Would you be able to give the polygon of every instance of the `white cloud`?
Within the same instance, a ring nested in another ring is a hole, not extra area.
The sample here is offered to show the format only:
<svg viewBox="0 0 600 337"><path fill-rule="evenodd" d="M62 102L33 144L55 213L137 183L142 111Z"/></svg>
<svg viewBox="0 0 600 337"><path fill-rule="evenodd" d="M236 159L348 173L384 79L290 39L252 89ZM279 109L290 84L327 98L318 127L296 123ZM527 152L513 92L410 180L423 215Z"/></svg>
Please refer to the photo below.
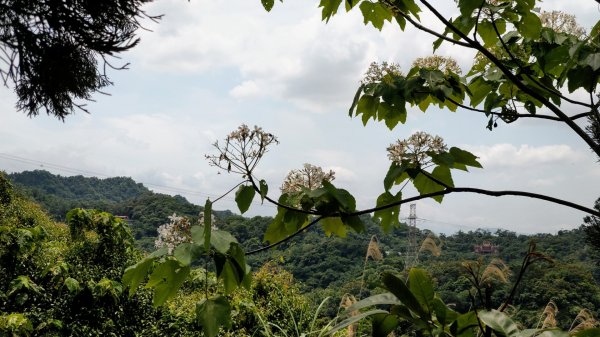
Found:
<svg viewBox="0 0 600 337"><path fill-rule="evenodd" d="M539 146L536 147L524 144L517 147L513 144L504 143L490 146L481 146L471 147L472 152L479 156L479 160L485 168L491 169L511 167L524 168L552 164L568 164L579 161L584 157L583 154L564 144Z"/></svg>
<svg viewBox="0 0 600 337"><path fill-rule="evenodd" d="M229 93L232 97L240 99L241 98L249 98L258 96L260 93L260 89L256 82L251 80L247 80L238 85L231 89Z"/></svg>

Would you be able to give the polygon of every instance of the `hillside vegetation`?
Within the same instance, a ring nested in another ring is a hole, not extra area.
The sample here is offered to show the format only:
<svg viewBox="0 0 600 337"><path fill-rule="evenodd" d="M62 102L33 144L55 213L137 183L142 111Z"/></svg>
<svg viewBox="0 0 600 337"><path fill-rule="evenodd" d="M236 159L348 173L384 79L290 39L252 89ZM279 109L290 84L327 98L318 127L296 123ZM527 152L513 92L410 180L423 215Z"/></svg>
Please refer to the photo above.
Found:
<svg viewBox="0 0 600 337"><path fill-rule="evenodd" d="M599 269L594 259L594 251L585 243L584 229L578 228L551 234L524 235L504 230L493 232L480 230L437 236L426 230L417 230L418 258L408 263L427 269L432 274L438 291L446 303L452 303L456 310L467 311L472 304L472 288L464 274L463 261L478 261L483 267L494 259L501 259L506 265L505 280L497 285L491 297L498 306L509 291L515 275L507 270L517 271L530 243L535 242L537 251L551 258L551 262L535 265L526 275L518 290L514 301L515 315L525 326L535 325L546 304L552 300L559 309L556 320L566 328L582 309L588 309L598 317L600 305ZM247 260L254 270L268 262L277 265L292 273L303 291L316 303L328 296L333 297L323 312L331 317L336 316L339 300L347 293L362 298L382 291L379 276L384 270L401 274L405 272L408 228L402 225L385 234L375 220L369 216L362 216L368 231L360 235L351 233L345 238L325 236L321 229L310 229L297 238L274 249L255 254L251 251L263 246L262 238L272 217L243 217L227 211L216 212L216 226L233 234L249 254ZM66 207L91 207L129 217L131 230L139 247L152 251L157 227L168 221L167 217L174 213L196 219L202 207L189 203L185 198L154 193L129 178L116 178L104 179L77 177L58 177L42 170L9 175L10 179L58 219L65 218L57 212ZM496 254L477 254L473 247L485 242L499 246ZM378 249L382 258L374 258L372 249ZM45 181L50 182L52 188L43 185ZM92 194L102 198L94 201Z"/></svg>

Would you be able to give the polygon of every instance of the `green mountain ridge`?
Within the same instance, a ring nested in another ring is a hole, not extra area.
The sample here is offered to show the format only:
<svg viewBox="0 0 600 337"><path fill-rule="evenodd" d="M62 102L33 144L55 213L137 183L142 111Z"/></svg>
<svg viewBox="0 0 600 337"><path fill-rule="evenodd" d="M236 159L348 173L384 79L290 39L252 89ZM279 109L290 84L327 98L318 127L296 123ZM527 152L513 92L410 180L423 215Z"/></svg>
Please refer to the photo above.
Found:
<svg viewBox="0 0 600 337"><path fill-rule="evenodd" d="M359 294L363 297L378 292L380 272L387 271L402 273L407 262L407 252L419 257L408 263L425 268L435 277L438 291L447 303L452 303L460 310L468 311L471 285L463 276L462 260L481 261L485 265L495 258L501 259L512 271L517 271L530 243L535 242L537 251L550 257L554 263L540 263L531 268L521 285L514 304L522 312L521 319L538 316L532 314L552 300L563 310L558 319L565 324L584 308L600 314L600 288L596 280L600 279L600 270L597 266L593 249L586 243L583 228L561 231L556 234L544 234L526 235L504 230L478 230L438 236L427 230L416 230L415 239L418 244L412 252L408 252L408 227L402 226L384 234L376 220L369 216L362 216L368 230L364 233L351 233L345 238L327 237L319 225L309 229L301 235L273 249L255 254L250 252L264 246L263 235L272 218L259 216L248 218L225 211L215 212L217 227L233 234L248 253L247 261L255 269L270 261L291 272L303 285L303 289L316 299L326 296L341 297L344 293ZM129 178L114 178L104 179L77 177L57 177L43 171L8 174L9 179L56 217L67 207L79 207L96 208L116 214L128 216L138 246L148 251L153 250L157 227L168 221L168 216L176 213L196 221L202 207L191 203L181 196L170 196L153 192ZM378 248L384 259L375 261L371 258L365 258L370 241L375 236ZM475 253L475 246L487 242L498 247L498 252L491 254ZM509 292L510 282L499 285L492 298L499 303ZM331 305L329 314L334 316L337 305ZM440 256L433 254L436 249L442 250ZM506 276L513 281L515 273Z"/></svg>

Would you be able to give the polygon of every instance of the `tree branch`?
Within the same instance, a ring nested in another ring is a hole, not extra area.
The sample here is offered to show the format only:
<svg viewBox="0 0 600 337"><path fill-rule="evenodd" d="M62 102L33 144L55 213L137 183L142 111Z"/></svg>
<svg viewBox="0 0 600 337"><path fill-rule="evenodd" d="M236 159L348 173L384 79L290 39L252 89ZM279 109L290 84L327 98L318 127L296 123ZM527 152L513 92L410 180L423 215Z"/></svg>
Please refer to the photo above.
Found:
<svg viewBox="0 0 600 337"><path fill-rule="evenodd" d="M497 58L492 53L477 42L472 40L444 17L426 0L418 0L423 4L443 23L456 34L470 45L470 48L474 48L482 53L504 73L507 78L521 90L539 101L547 107L574 131L579 137L585 141L588 146L600 157L600 144L598 144L578 125L567 116L564 112L541 95L527 86L514 74Z"/></svg>
<svg viewBox="0 0 600 337"><path fill-rule="evenodd" d="M285 242L290 240L301 233L302 232L308 229L317 223L322 219L326 217L327 216L319 216L310 222L309 224L297 231L285 238L281 240L266 246L247 252L245 255L251 255L270 249L275 247Z"/></svg>

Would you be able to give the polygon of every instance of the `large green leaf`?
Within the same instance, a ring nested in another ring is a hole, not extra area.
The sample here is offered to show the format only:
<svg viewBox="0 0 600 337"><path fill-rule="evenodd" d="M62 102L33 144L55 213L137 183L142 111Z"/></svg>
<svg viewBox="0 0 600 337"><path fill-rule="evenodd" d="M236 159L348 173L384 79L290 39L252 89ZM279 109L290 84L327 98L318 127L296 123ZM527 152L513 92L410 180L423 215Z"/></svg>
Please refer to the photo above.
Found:
<svg viewBox="0 0 600 337"><path fill-rule="evenodd" d="M473 310L466 313L457 316L453 323L451 324L450 329L454 336L461 337L473 337L475 336L473 328L477 327L479 322L476 314Z"/></svg>
<svg viewBox="0 0 600 337"><path fill-rule="evenodd" d="M253 187L249 185L242 185L236 193L235 200L239 209L242 214L246 212L249 208L252 202L254 195L255 195L255 191Z"/></svg>
<svg viewBox="0 0 600 337"><path fill-rule="evenodd" d="M398 316L384 313L379 313L372 316L372 337L387 337L399 324Z"/></svg>
<svg viewBox="0 0 600 337"><path fill-rule="evenodd" d="M390 10L383 6L381 3L377 2L363 1L359 6L360 9L363 15L365 25L370 22L373 26L379 30L381 30L384 24L384 20L391 21L393 16Z"/></svg>
<svg viewBox="0 0 600 337"><path fill-rule="evenodd" d="M323 187L339 204L343 208L340 210L347 212L354 212L356 209L356 203L355 199L347 190L335 188L332 184L326 181L322 182Z"/></svg>
<svg viewBox="0 0 600 337"><path fill-rule="evenodd" d="M470 16L473 12L476 9L482 4L482 0L459 0L458 3L459 8L462 16Z"/></svg>
<svg viewBox="0 0 600 337"><path fill-rule="evenodd" d="M189 265L204 252L203 247L196 244L190 243L181 243L174 249L173 256L184 265Z"/></svg>
<svg viewBox="0 0 600 337"><path fill-rule="evenodd" d="M494 28L493 23L487 20L484 20L478 24L478 28L477 32L479 36L483 39L484 45L486 47L494 46L498 40L498 38Z"/></svg>
<svg viewBox="0 0 600 337"><path fill-rule="evenodd" d="M429 315L424 311L421 305L417 299L414 295L402 280L390 273L385 272L382 276L382 281L386 289L392 293L410 310L415 313L419 316L424 319L429 319Z"/></svg>
<svg viewBox="0 0 600 337"><path fill-rule="evenodd" d="M375 211L373 217L380 220L381 226L384 232L387 233L395 226L397 226L401 223L399 222L400 210L400 204L388 207L381 210ZM394 195L386 191L380 195L377 199L377 207L381 207L392 204L398 202L402 201L402 193L403 192L399 191Z"/></svg>
<svg viewBox="0 0 600 337"><path fill-rule="evenodd" d="M137 288L145 278L154 261L158 258L167 254L167 248L161 248L140 261L134 265L129 267L125 269L122 279L123 284L129 287L129 295L133 296Z"/></svg>
<svg viewBox="0 0 600 337"><path fill-rule="evenodd" d="M519 332L518 326L516 324L509 316L504 313L497 310L492 310L490 311L482 311L478 313L479 319L487 326L494 330L496 334L500 337L516 337Z"/></svg>
<svg viewBox="0 0 600 337"><path fill-rule="evenodd" d="M367 317L377 314L387 314L388 312L384 310L376 309L374 309L354 316L352 316L344 320L327 332L330 336L334 334L338 331L347 327L362 320Z"/></svg>
<svg viewBox="0 0 600 337"><path fill-rule="evenodd" d="M153 304L157 307L165 303L170 298L174 297L181 286L189 274L191 267L182 265L178 260L168 259L157 266L152 273L146 286L148 288L154 288Z"/></svg>
<svg viewBox="0 0 600 337"><path fill-rule="evenodd" d="M211 244L219 253L225 254L229 250L232 243L237 243L237 239L230 234L229 232L220 230L213 230L212 233Z"/></svg>
<svg viewBox="0 0 600 337"><path fill-rule="evenodd" d="M477 160L478 157L469 152L456 147L452 147L449 151L450 155L453 157L455 162L458 163L473 167L482 168L482 166Z"/></svg>
<svg viewBox="0 0 600 337"><path fill-rule="evenodd" d="M420 172L413 180L413 184L420 194L421 195L442 191L446 189L444 186L439 184L435 181L429 177L427 173ZM447 166L437 166L429 175L438 180L450 186L453 186L450 170ZM440 203L441 203L443 199L443 195L439 195L431 197L435 200Z"/></svg>
<svg viewBox="0 0 600 337"><path fill-rule="evenodd" d="M337 235L335 236L344 237L348 234L345 226L340 217L327 217L320 220L326 235L331 237L331 233Z"/></svg>
<svg viewBox="0 0 600 337"><path fill-rule="evenodd" d="M363 232L364 232L366 228L365 225L360 216L342 216L341 219L344 224L345 225L350 227L358 233Z"/></svg>
<svg viewBox="0 0 600 337"><path fill-rule="evenodd" d="M342 0L321 0L319 5L322 9L322 20L325 20L327 23L331 17L336 14L338 9L341 4Z"/></svg>
<svg viewBox="0 0 600 337"><path fill-rule="evenodd" d="M522 16L521 20L517 26L517 30L526 38L534 39L539 38L542 26L540 18L536 14L529 12Z"/></svg>
<svg viewBox="0 0 600 337"><path fill-rule="evenodd" d="M345 312L349 313L366 308L371 306L382 305L395 305L402 304L398 299L398 298L391 293L382 293L384 294L379 294L368 297L357 302L348 307Z"/></svg>
<svg viewBox="0 0 600 337"><path fill-rule="evenodd" d="M220 327L231 328L232 323L231 318L231 308L227 299L223 296L218 296L217 298L205 299L198 303L196 307L196 315L197 319L201 325L205 336L210 337L214 337L218 335Z"/></svg>
<svg viewBox="0 0 600 337"><path fill-rule="evenodd" d="M600 328L594 328L592 329L588 329L576 332L574 335L573 333L573 337L595 337L600 336Z"/></svg>
<svg viewBox="0 0 600 337"><path fill-rule="evenodd" d="M409 288L411 292L421 305L426 312L431 316L433 312L433 302L435 295L433 286L433 282L431 278L424 269L412 268L409 273Z"/></svg>

